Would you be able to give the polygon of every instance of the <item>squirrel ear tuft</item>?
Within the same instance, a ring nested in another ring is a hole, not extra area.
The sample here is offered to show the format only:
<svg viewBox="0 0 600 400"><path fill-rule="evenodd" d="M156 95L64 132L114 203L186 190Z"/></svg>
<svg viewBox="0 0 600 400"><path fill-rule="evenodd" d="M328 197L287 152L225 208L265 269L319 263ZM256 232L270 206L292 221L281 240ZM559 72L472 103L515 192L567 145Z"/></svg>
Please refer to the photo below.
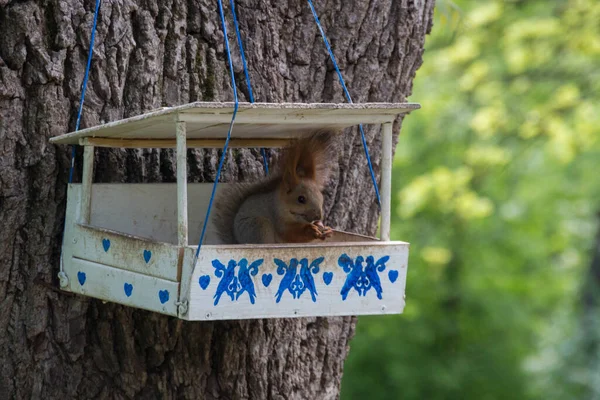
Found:
<svg viewBox="0 0 600 400"><path fill-rule="evenodd" d="M287 192L289 192L299 183L294 174L286 173L285 170L282 176L282 181L283 189Z"/></svg>
<svg viewBox="0 0 600 400"><path fill-rule="evenodd" d="M315 149L312 149L307 146L302 146L297 154L297 158L295 168L296 175L300 178L304 179L315 180L315 170L316 168L315 161L316 154L312 151Z"/></svg>
<svg viewBox="0 0 600 400"><path fill-rule="evenodd" d="M312 136L309 138L307 146L312 156L310 158L312 162L311 179L322 189L324 188L329 179L332 163L335 163L337 159L337 147L336 138L339 132L338 130L325 129L314 132Z"/></svg>
<svg viewBox="0 0 600 400"><path fill-rule="evenodd" d="M334 156L333 148L334 150L333 139L336 132L326 130L322 131L318 131L307 137L296 141L285 151L282 161L282 177L284 182L291 190L298 184L300 180L309 180L315 182L321 189L325 185L329 175L329 164Z"/></svg>
<svg viewBox="0 0 600 400"><path fill-rule="evenodd" d="M289 191L295 187L299 182L299 178L295 166L295 159L296 155L292 148L286 150L283 156L282 176L282 180L285 187L286 191Z"/></svg>

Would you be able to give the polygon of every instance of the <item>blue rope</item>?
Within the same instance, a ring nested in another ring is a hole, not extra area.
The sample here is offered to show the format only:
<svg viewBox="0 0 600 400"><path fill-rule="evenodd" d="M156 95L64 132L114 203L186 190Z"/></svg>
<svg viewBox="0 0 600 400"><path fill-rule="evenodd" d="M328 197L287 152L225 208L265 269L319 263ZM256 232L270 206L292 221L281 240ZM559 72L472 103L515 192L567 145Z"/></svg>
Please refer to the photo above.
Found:
<svg viewBox="0 0 600 400"><path fill-rule="evenodd" d="M261 153L263 158L263 162L265 169L265 174L268 175L269 173L268 161L265 148L261 148Z"/></svg>
<svg viewBox="0 0 600 400"><path fill-rule="evenodd" d="M222 1L218 0L220 15L228 59L235 104L233 113L226 139L223 149L212 190L205 219L203 225L200 240L195 254L194 261L192 265L196 265L197 259L204 239L209 218L215 196L218 183L222 168L226 155L233 127L237 113L239 104L238 100L237 89L232 62L230 49L223 9Z"/></svg>
<svg viewBox="0 0 600 400"><path fill-rule="evenodd" d="M349 103L353 103L349 92L347 88L333 52L321 24L315 9L311 0L307 0L326 47L329 53L330 57L338 76L339 81L343 89L345 96ZM359 127L361 135L362 143L368 164L379 207L381 203L380 195L368 149L362 124Z"/></svg>
<svg viewBox="0 0 600 400"><path fill-rule="evenodd" d="M238 44L243 65L244 72L247 85L248 89L249 99L250 103L254 103L254 98L246 60L245 55L244 49L236 13L234 0L230 0L232 14L233 16L234 27L235 27ZM268 175L269 171L268 162L266 152L264 148L261 148L261 152L266 175Z"/></svg>
<svg viewBox="0 0 600 400"><path fill-rule="evenodd" d="M101 0L96 0L95 10L92 29L91 34L89 50L87 64L84 76L82 87L82 91L80 99L80 103L78 113L75 130L76 131L80 130L79 129L84 101L91 64L91 62L93 55L93 51L96 29L98 12ZM76 152L75 145L71 145L71 163L69 175L69 183L73 183L72 182L74 167L75 154Z"/></svg>
<svg viewBox="0 0 600 400"><path fill-rule="evenodd" d="M232 15L238 43L241 57L249 94L249 99L251 103L254 103L254 98L247 66L242 40L236 13L234 0L230 0Z"/></svg>

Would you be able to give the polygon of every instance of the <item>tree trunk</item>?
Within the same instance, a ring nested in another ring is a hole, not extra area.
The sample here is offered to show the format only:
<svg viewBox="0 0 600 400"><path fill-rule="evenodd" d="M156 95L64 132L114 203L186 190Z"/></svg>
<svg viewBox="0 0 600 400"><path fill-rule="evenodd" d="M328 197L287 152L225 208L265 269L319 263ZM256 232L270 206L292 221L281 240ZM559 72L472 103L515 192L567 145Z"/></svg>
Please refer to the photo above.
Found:
<svg viewBox="0 0 600 400"><path fill-rule="evenodd" d="M184 322L173 318L69 294L58 290L57 276L64 220L70 149L49 144L47 139L74 129L94 10L94 0L0 0L0 398L32 399L185 398L325 399L338 397L342 368L356 319L350 318L315 318L213 322ZM100 8L94 52L81 128L133 116L154 108L198 101L233 100L216 0L104 0ZM421 63L425 34L430 30L434 0L321 0L315 4L355 102L398 102L410 95L414 74ZM236 5L257 102L345 102L335 73L305 0L238 0ZM326 192L326 221L334 227L372 235L376 230L378 211L359 137L355 129L348 134L333 184ZM162 182L175 180L172 150L98 150L95 182ZM263 173L259 152L241 149L228 157L222 180L249 180ZM213 181L218 151L189 150L190 181ZM230 34L237 80L244 100L248 94L234 36ZM374 128L367 131L374 167L379 174L381 141Z"/></svg>

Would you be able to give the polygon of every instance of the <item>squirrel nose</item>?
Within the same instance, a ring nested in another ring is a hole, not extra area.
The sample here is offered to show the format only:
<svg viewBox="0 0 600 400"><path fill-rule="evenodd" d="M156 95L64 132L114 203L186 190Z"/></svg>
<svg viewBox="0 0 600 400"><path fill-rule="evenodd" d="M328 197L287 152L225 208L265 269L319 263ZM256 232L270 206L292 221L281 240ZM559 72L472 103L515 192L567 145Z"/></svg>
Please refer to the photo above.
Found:
<svg viewBox="0 0 600 400"><path fill-rule="evenodd" d="M313 210L313 219L311 220L315 221L318 220L322 220L322 212L319 210Z"/></svg>

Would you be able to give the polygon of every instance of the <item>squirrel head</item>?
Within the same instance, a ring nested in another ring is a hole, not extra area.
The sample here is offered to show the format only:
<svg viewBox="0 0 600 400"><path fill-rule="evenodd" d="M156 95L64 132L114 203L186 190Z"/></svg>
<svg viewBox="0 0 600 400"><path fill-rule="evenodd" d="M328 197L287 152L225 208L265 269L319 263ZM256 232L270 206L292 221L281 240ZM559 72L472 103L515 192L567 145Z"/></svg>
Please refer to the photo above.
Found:
<svg viewBox="0 0 600 400"><path fill-rule="evenodd" d="M314 221L323 219L323 198L322 191L329 177L329 166L333 161L333 139L335 135L332 131L319 131L303 139L294 142L284 153L282 158L280 196L282 209L279 210L283 217L290 222L303 223L310 223Z"/></svg>
<svg viewBox="0 0 600 400"><path fill-rule="evenodd" d="M284 213L283 218L288 221L303 224L309 224L314 221L322 220L323 216L322 208L323 200L323 196L321 192L321 188L316 185L314 181L304 179L297 182L292 186L284 182L280 189L280 213Z"/></svg>

